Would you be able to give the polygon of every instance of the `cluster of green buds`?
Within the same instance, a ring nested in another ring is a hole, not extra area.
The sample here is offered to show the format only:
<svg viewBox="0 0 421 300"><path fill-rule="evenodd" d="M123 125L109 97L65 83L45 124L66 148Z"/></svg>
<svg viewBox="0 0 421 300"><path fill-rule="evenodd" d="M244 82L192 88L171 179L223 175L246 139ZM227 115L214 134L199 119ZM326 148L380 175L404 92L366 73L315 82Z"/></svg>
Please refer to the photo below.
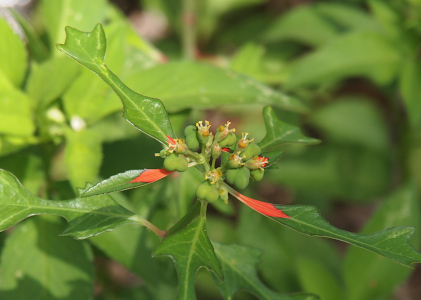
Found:
<svg viewBox="0 0 421 300"><path fill-rule="evenodd" d="M164 158L164 168L169 171L176 171L181 172L186 171L188 167L195 166L204 173L205 181L198 186L196 192L196 196L200 199L210 202L214 202L220 199L228 204L228 190L225 185L224 181L242 190L247 187L251 178L256 181L260 181L263 177L265 168L268 162L267 158L260 156L261 150L254 140L249 138L247 133L243 133L241 138L237 139L235 133L235 129L229 129L230 121L223 126L219 126L215 133L210 132L210 125L208 121L204 122L200 121L195 126L191 125L187 126L184 131L185 139L175 139L168 137L168 146L156 155ZM224 151L226 153L223 158L220 166L216 166L217 160Z"/></svg>

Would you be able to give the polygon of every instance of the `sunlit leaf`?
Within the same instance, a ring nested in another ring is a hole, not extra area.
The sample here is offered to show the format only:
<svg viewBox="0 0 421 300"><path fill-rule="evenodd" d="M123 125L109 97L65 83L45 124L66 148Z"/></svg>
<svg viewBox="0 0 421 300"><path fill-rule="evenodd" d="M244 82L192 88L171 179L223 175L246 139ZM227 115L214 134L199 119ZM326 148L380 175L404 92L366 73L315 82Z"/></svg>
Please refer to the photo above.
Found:
<svg viewBox="0 0 421 300"><path fill-rule="evenodd" d="M164 239L162 243L155 250L154 255L159 256L163 255L170 256L174 261L178 273L179 281L179 287L177 300L192 300L196 299L194 285L195 278L198 268L205 267L211 270L222 279L223 275L220 264L216 256L212 245L209 240L206 230L206 221L205 212L202 211L200 216L187 227ZM206 204L202 202L202 209L206 208Z"/></svg>
<svg viewBox="0 0 421 300"><path fill-rule="evenodd" d="M26 221L16 226L3 251L1 264L2 274L2 282L0 292L0 297L5 300L26 299L42 300L47 299L74 299L87 300L91 299L93 291L94 272L92 251L86 242L77 241L69 237L58 236L65 226L55 218L51 219L37 217Z"/></svg>
<svg viewBox="0 0 421 300"><path fill-rule="evenodd" d="M79 199L54 201L40 198L33 195L23 187L17 179L10 173L0 169L0 231L3 231L24 219L33 215L44 214L49 214L58 215L64 217L69 223L62 235L70 235L78 239L88 238L113 229L124 224L136 223L143 224L142 218L125 209L114 201L111 197L106 195Z"/></svg>
<svg viewBox="0 0 421 300"><path fill-rule="evenodd" d="M35 125L32 119L31 102L29 98L24 93L19 90L4 90L0 92L0 133L6 134L27 136L32 135L35 129Z"/></svg>
<svg viewBox="0 0 421 300"><path fill-rule="evenodd" d="M104 63L106 48L106 37L102 27L99 23L92 32L82 32L70 27L66 28L67 37L65 45L57 45L58 49L97 74L108 84L110 85L123 102L124 108L123 116L137 128L166 145L167 135L175 138L168 116L164 106L160 100L143 96L134 92L125 85L115 74L110 71Z"/></svg>

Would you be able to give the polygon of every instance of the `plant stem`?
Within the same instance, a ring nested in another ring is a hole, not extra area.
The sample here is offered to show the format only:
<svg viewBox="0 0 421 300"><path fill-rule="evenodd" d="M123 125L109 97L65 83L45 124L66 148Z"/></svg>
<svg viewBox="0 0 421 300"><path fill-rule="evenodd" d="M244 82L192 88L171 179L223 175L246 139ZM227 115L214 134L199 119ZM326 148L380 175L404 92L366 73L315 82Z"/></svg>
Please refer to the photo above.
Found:
<svg viewBox="0 0 421 300"><path fill-rule="evenodd" d="M166 231L163 231L158 228L154 225L142 217L136 215L132 217L135 221L141 225L142 225L149 229L157 235L161 237L161 238L165 238L166 236Z"/></svg>
<svg viewBox="0 0 421 300"><path fill-rule="evenodd" d="M196 16L195 12L196 4L196 0L183 0L182 24L182 38L183 50L184 58L188 60L194 60L196 52Z"/></svg>
<svg viewBox="0 0 421 300"><path fill-rule="evenodd" d="M205 220L206 216L207 206L208 202L204 200L200 199L201 203L200 214L201 218L204 218Z"/></svg>

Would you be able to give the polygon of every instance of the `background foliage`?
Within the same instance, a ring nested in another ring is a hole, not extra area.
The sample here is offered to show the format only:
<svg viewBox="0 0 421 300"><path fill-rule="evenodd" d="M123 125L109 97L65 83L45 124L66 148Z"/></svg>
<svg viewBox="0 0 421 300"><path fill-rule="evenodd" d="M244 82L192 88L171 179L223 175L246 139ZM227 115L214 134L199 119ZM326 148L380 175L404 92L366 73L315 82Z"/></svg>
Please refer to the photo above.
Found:
<svg viewBox="0 0 421 300"><path fill-rule="evenodd" d="M120 8L106 1L42 0L20 8L23 12L1 8L0 29L0 168L12 172L32 194L34 203L40 198L57 200L56 206L76 197L78 188L130 169L160 168L163 162L153 154L160 150L160 144L134 128L122 118L120 100L99 77L63 55L54 45L64 42L66 25L90 32L97 23L102 23L108 39L106 65L134 91L163 100L177 136L186 125L207 118L216 126L230 120L238 131L247 131L260 142L266 134L262 110L265 105L272 105L274 115L284 122L301 127L307 136L323 140L318 146L283 145L279 169L268 171L264 182L252 184L245 193L278 204L310 204L319 207L323 216L337 227L355 232L372 233L387 227L403 225L418 227L410 242L419 247L420 212L418 192L421 185L421 121L419 41L421 29L421 2L416 0L370 1L272 1L259 0L223 1L166 1L146 0L120 3ZM299 234L231 201L229 205L212 206L208 209L207 230L226 277L257 296L214 282L211 273L201 268L196 279L197 299L244 299L276 299L280 294L303 292L317 294L322 299L417 299L421 297L415 288L419 273L370 252L327 240ZM132 299L173 299L177 289L177 274L169 257L150 257L161 241L145 228L130 224L83 241L58 235L65 230L65 220L50 216L35 216L0 234L1 256L0 295L1 299L93 299ZM195 188L200 182L193 168L183 174L135 190L114 194L91 209L96 212L106 209L110 215L120 217L121 224L136 223L133 213L146 218L161 228L168 228L184 216L193 202ZM65 234L86 238L107 230L107 224L97 232L83 231L79 227L82 216L68 212L60 214L70 221ZM237 272L231 263L236 253L248 268ZM259 278L257 286L249 287L246 278ZM194 11L196 23L187 22ZM8 182L14 181L3 171Z"/></svg>

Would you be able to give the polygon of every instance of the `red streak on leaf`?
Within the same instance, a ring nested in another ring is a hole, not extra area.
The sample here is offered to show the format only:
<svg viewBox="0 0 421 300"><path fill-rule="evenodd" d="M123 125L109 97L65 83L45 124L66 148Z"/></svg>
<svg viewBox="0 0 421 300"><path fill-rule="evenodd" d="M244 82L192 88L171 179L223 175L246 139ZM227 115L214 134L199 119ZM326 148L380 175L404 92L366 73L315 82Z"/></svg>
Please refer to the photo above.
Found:
<svg viewBox="0 0 421 300"><path fill-rule="evenodd" d="M229 153L230 149L228 148L222 148L223 149L220 151L225 152Z"/></svg>
<svg viewBox="0 0 421 300"><path fill-rule="evenodd" d="M150 169L144 171L137 177L131 181L129 182L131 183L135 183L139 182L150 183L161 179L173 172L165 169Z"/></svg>
<svg viewBox="0 0 421 300"><path fill-rule="evenodd" d="M289 216L282 212L282 210L276 208L273 204L256 200L248 197L234 190L233 193L235 197L248 206L254 210L264 215L271 217L290 218Z"/></svg>

